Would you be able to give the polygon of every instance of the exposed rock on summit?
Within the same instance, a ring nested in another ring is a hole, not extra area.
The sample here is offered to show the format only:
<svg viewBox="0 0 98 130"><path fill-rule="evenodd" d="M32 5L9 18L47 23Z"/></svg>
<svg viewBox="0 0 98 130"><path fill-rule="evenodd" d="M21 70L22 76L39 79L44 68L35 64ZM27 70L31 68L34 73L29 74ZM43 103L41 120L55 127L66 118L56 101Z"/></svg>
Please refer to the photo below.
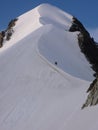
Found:
<svg viewBox="0 0 98 130"><path fill-rule="evenodd" d="M91 65L91 67L95 72L94 76L96 77L94 81L91 84L87 91L88 93L89 91L89 94L86 101L83 105L82 108L83 108L89 105L91 106L92 105L96 105L98 102L98 77L97 79L98 75L98 46L94 40L94 39L90 37L90 35L81 23L74 17L73 16L73 21L72 25L69 30L70 31L72 32L79 31L78 37L78 41L81 52L85 55L86 59L88 60Z"/></svg>

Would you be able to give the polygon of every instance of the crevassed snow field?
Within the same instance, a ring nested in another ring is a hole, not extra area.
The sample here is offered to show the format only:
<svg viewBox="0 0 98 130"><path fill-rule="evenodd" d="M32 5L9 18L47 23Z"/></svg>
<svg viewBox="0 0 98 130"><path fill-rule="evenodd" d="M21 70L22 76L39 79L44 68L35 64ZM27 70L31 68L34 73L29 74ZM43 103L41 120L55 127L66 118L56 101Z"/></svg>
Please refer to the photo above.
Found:
<svg viewBox="0 0 98 130"><path fill-rule="evenodd" d="M90 67L84 56L80 51L78 44L77 37L77 33L68 32L68 30L71 25L72 20L72 16L64 12L57 8L47 4L42 4L34 9L20 16L14 28L14 34L9 42L5 42L4 46L0 50L0 130L63 130L97 130L98 126L97 122L98 120L98 116L97 112L98 106L84 109L85 110L81 110L81 107L84 102L86 98L86 91L89 85L93 78L93 72ZM57 65L54 64L57 62Z"/></svg>

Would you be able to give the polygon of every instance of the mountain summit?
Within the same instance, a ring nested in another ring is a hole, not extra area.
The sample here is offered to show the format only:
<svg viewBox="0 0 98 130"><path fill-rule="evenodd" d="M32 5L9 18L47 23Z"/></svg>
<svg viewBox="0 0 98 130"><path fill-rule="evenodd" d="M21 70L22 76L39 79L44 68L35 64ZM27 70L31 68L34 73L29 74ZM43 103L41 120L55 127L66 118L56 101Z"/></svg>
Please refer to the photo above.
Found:
<svg viewBox="0 0 98 130"><path fill-rule="evenodd" d="M95 107L95 110L85 110L81 111L81 107L86 97L85 91L94 77L93 76L94 72L91 68L91 66L81 51L78 41L79 30L72 31L73 23L73 16L51 5L47 4L42 4L30 11L22 15L15 19L11 20L8 25L7 29L1 32L1 39L3 38L2 46L0 49L0 112L0 129L3 130L33 130L66 130L64 129L71 130L81 130L83 129L90 130L91 126L97 130L98 125L95 126L95 122L98 118L96 113L97 111L97 107ZM88 115L93 114L91 121Z"/></svg>

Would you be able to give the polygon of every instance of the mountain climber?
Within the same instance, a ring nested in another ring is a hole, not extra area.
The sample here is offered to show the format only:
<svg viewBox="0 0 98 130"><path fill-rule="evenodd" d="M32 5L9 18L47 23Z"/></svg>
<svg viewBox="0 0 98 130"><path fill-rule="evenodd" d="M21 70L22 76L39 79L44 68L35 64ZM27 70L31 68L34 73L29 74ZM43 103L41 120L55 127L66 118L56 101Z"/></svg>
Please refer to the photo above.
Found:
<svg viewBox="0 0 98 130"><path fill-rule="evenodd" d="M55 65L57 65L57 61L55 61Z"/></svg>

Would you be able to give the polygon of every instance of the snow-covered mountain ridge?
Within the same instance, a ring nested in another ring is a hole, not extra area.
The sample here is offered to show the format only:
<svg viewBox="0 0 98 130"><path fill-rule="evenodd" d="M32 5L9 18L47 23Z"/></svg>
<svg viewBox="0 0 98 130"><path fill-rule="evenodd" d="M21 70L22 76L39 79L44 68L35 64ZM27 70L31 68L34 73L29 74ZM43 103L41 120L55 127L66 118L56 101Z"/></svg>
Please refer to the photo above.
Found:
<svg viewBox="0 0 98 130"><path fill-rule="evenodd" d="M72 24L72 16L64 12L59 9L48 4L42 4L36 8L24 14L19 17L16 25L14 28L14 33L12 38L9 42L11 43L7 43L4 49L6 48L6 46L9 47L13 45L13 43L15 43L19 41L30 34L31 33L37 30L39 30L40 31L43 27L45 31L42 31L38 43L38 48L39 52L53 64L55 64L55 62L58 62L58 67L65 71L66 72L76 77L89 80L89 81L93 78L92 75L93 72L91 72L90 66L87 61L83 55L80 51L78 44L77 36L77 32L75 33L70 32L68 31ZM71 52L73 53L69 53L69 51ZM77 62L78 64L75 63Z"/></svg>
<svg viewBox="0 0 98 130"><path fill-rule="evenodd" d="M81 111L81 107L86 97L85 91L86 91L90 83L93 78L93 73L88 62L85 57L80 51L78 44L77 36L78 32L70 32L68 31L72 24L72 16L62 11L56 7L46 4L42 4L34 9L18 17L16 24L13 28L14 32L10 40L8 41L4 41L4 45L0 50L0 109L0 129L5 130L33 130L31 129L38 130L66 130L64 129L71 130L74 128L76 130L82 130L83 128L87 130L97 130L98 126L95 122L98 120L97 114L97 107L91 110L88 109ZM88 120L89 118L88 114L92 115L92 120Z"/></svg>

